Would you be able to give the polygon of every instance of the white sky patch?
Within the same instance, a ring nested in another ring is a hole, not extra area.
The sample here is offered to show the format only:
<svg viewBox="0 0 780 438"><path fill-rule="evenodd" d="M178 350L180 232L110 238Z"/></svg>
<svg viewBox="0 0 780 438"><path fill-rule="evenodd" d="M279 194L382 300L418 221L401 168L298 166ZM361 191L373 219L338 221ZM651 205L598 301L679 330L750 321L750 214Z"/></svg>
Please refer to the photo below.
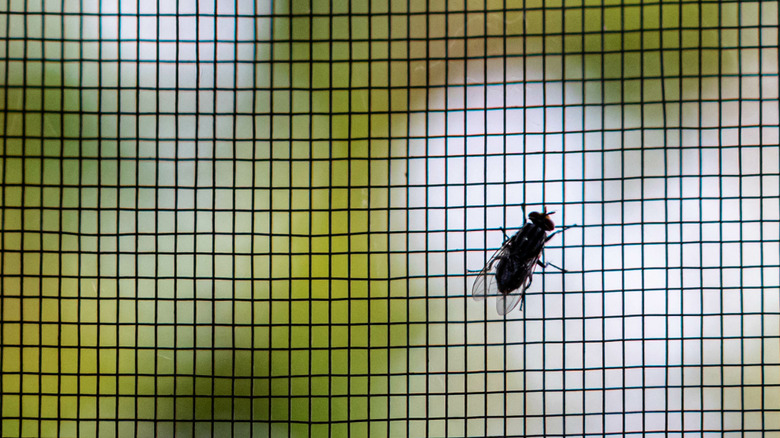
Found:
<svg viewBox="0 0 780 438"><path fill-rule="evenodd" d="M608 412L672 410L699 402L703 389L695 385L720 384L705 367L762 362L762 344L746 341L738 348L722 336L763 336L762 324L771 324L772 316L745 316L741 313L777 309L780 252L777 247L778 195L778 128L744 128L745 120L778 120L777 103L733 105L704 103L700 107L672 102L660 109L641 104L604 104L583 99L585 83L578 81L542 83L485 83L484 65L473 63L465 84L432 87L410 104L422 112L411 116L410 133L424 141L413 141L409 161L410 206L429 208L412 217L409 233L428 235L428 250L448 249L447 258L430 255L426 273L430 276L462 274L480 268L503 241L502 226L510 236L524 221L519 203L529 204L525 214L545 206L556 211L556 224L582 224L551 240L544 258L569 269L566 275L549 268L544 275L537 271L523 311L513 311L505 326L491 303L466 300L468 321L488 320L487 326L469 325L469 342L516 343L468 355L468 363L453 360L452 369L505 370L499 379L488 376L488 389L551 389L549 369L615 369L597 373L605 387L617 388L598 400L585 399L585 404L604 404ZM516 410L529 415L572 412L561 397L547 397L546 406L534 403L533 393L526 393ZM679 422L679 416L625 417L625 430L661 430L668 421ZM757 96L777 96L777 82L758 82L746 77L742 91ZM451 283L446 295L457 302L470 293L475 274L465 282ZM668 393L626 389L631 386L694 385L684 391ZM443 78L444 62L430 62L430 71L412 73ZM705 398L723 404L723 395L708 392ZM442 297L445 291L429 287L429 298ZM680 365L702 372L679 374ZM719 428L707 416L704 428ZM608 429L616 431L624 426L607 422ZM726 326L726 314L734 317L733 325ZM450 336L458 340L458 328ZM532 77L543 72L525 72Z"/></svg>

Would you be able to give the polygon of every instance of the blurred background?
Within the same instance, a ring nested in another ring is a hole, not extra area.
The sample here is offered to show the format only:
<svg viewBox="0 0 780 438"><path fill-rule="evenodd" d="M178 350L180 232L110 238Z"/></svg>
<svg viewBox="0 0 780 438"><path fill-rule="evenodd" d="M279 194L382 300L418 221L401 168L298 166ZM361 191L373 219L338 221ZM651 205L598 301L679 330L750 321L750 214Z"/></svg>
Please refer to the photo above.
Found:
<svg viewBox="0 0 780 438"><path fill-rule="evenodd" d="M192 1L6 0L0 3L0 288L2 437L216 436L455 437L512 436L774 436L780 434L780 187L778 87L778 2L412 1ZM544 258L568 270L536 273L523 310L499 317L493 301L473 302L469 293L476 273L505 239L524 223L522 203L529 211L554 210L557 225L578 225L550 241Z"/></svg>

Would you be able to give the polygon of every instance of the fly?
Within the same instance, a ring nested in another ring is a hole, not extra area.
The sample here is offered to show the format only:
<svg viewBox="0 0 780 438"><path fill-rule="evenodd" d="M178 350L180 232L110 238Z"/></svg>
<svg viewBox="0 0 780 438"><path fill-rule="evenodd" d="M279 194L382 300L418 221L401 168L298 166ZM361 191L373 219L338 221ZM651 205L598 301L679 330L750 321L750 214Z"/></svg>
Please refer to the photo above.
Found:
<svg viewBox="0 0 780 438"><path fill-rule="evenodd" d="M543 268L550 266L562 269L548 262L541 261L544 246L554 235L575 225L565 226L554 232L555 226L550 216L556 212L547 212L545 207L542 212L531 212L528 216L528 220L518 232L506 240L502 246L490 259L485 266L479 273L472 289L472 295L475 300L480 301L491 295L497 295L497 310L500 315L505 315L515 308L519 302L522 311L526 290L530 287L534 270L537 265Z"/></svg>

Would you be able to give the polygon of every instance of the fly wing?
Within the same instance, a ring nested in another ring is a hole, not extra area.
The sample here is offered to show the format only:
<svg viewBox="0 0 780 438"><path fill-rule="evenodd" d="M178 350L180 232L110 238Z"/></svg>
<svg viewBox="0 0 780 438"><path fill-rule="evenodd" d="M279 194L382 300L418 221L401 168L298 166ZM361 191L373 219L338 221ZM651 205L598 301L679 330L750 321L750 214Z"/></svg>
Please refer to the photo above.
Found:
<svg viewBox="0 0 780 438"><path fill-rule="evenodd" d="M503 255L506 248L506 243L500 249L496 251L484 267L477 276L472 289L472 295L475 300L482 301L487 296L496 294L501 295L498 290L495 273L495 266L498 259Z"/></svg>
<svg viewBox="0 0 780 438"><path fill-rule="evenodd" d="M519 293L513 293L506 295L499 295L496 302L496 308L499 315L503 316L511 312L524 297L525 291L523 286L517 290L524 289Z"/></svg>

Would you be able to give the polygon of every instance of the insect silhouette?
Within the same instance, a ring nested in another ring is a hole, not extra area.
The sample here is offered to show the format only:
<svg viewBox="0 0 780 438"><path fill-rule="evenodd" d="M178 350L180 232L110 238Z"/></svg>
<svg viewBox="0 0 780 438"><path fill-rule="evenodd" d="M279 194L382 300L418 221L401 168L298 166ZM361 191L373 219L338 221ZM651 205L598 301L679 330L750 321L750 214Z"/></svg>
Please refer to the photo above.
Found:
<svg viewBox="0 0 780 438"><path fill-rule="evenodd" d="M547 212L545 207L542 212L531 212L528 216L528 220L518 232L507 239L499 250L497 250L477 276L472 289L472 295L475 300L480 301L491 295L497 295L497 310L500 315L505 315L515 308L519 302L522 311L526 291L531 284L534 270L537 265L543 269L550 265L564 272L564 270L550 263L541 261L544 246L554 235L576 225L565 226L554 232L555 226L550 216L556 212Z"/></svg>

